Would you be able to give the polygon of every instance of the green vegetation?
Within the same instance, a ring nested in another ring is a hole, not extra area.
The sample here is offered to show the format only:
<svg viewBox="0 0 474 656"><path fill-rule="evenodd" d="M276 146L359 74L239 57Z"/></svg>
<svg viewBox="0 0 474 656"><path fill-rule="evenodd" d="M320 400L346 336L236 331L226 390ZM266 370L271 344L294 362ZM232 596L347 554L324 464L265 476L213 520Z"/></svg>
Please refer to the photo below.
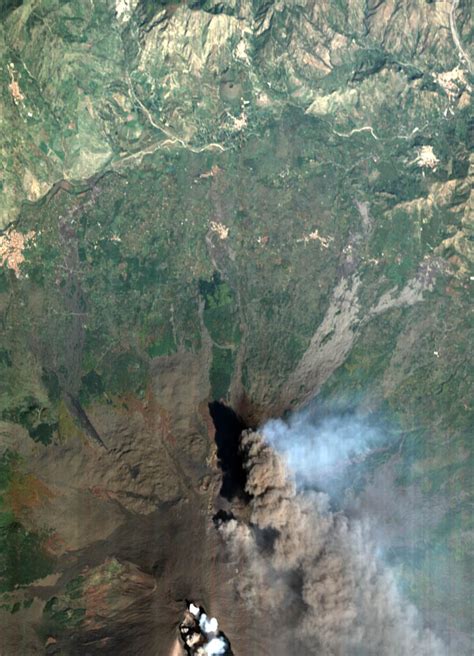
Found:
<svg viewBox="0 0 474 656"><path fill-rule="evenodd" d="M211 392L211 397L217 400L224 399L228 393L234 366L234 355L232 350L213 347L212 354L212 364L210 370Z"/></svg>
<svg viewBox="0 0 474 656"><path fill-rule="evenodd" d="M26 397L23 401L21 406L4 410L2 414L2 419L8 421L20 424L26 428L30 436L34 441L43 443L45 445L49 444L52 440L58 425L54 417L51 417L48 408L43 408L41 404L32 397Z"/></svg>
<svg viewBox="0 0 474 656"><path fill-rule="evenodd" d="M23 525L15 515L12 506L12 487L18 475L18 468L22 465L19 455L13 451L5 450L0 457L0 593L8 592L42 578L51 572L53 563L52 559L45 551L44 543L48 536L48 531L37 532L30 530Z"/></svg>
<svg viewBox="0 0 474 656"><path fill-rule="evenodd" d="M65 607L62 601L56 597L52 597L47 603L44 610L44 622L43 629L50 633L55 634L60 633L66 629L74 629L80 627L85 617L86 610L82 608L75 608Z"/></svg>
<svg viewBox="0 0 474 656"><path fill-rule="evenodd" d="M218 273L214 273L212 280L209 282L201 280L199 286L201 295L205 298L204 316L204 323L210 334L213 341L220 346L238 346L240 340L239 315L239 310L236 302L235 295L227 283L221 280Z"/></svg>
<svg viewBox="0 0 474 656"><path fill-rule="evenodd" d="M52 571L52 560L44 551L44 542L47 534L42 535L29 530L3 513L0 528L0 592L10 591L19 586L24 586L36 580L44 577Z"/></svg>

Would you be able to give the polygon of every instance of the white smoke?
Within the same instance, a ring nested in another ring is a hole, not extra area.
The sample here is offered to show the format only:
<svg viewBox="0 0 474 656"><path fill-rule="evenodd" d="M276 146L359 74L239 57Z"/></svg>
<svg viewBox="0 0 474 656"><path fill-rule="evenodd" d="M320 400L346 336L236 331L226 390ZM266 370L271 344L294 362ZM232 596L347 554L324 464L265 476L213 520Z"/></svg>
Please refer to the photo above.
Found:
<svg viewBox="0 0 474 656"><path fill-rule="evenodd" d="M190 601L183 621L180 625L180 631L183 641L188 648L188 652L200 656L220 656L230 653L230 646L228 641L220 630L218 622L215 617L210 617L205 613L203 609Z"/></svg>
<svg viewBox="0 0 474 656"><path fill-rule="evenodd" d="M295 463L297 478L300 473L304 482L313 484L311 464L320 472L320 464L315 454L325 458L325 466L350 455L362 442L353 440L347 448L339 442L333 449L327 436L324 440L326 446L319 448L315 442L308 448L304 447L300 424L296 420L284 433L284 423L272 422L265 427L265 436L249 431L242 433L241 450L247 475L246 491L251 495L249 521L230 520L221 524L220 529L240 570L236 584L238 593L263 623L278 627L270 653L281 655L292 654L328 656L440 656L445 653L443 646L433 634L420 626L415 609L400 596L391 573L376 557L376 550L363 523L349 520L344 514L330 511L328 495L307 489L297 490L293 477L289 475L286 463ZM268 434L274 445L280 445L285 456L284 460L266 440ZM295 438L295 452L284 442ZM298 458L305 458L305 463L298 462Z"/></svg>
<svg viewBox="0 0 474 656"><path fill-rule="evenodd" d="M201 631L207 636L205 637L213 636L217 633L218 629L218 622L216 618L208 618L207 613L202 613L199 619L199 624Z"/></svg>
<svg viewBox="0 0 474 656"><path fill-rule="evenodd" d="M330 416L319 420L313 420L310 411L293 414L286 422L280 419L268 421L261 430L267 440L282 456L287 464L289 473L293 476L298 487L315 486L326 489L331 478L343 475L346 468L355 460L361 460L372 451L383 444L384 437L382 432L359 417Z"/></svg>
<svg viewBox="0 0 474 656"><path fill-rule="evenodd" d="M226 654L228 648L226 642L222 638L216 637L210 640L204 647L205 653L210 656L220 656Z"/></svg>

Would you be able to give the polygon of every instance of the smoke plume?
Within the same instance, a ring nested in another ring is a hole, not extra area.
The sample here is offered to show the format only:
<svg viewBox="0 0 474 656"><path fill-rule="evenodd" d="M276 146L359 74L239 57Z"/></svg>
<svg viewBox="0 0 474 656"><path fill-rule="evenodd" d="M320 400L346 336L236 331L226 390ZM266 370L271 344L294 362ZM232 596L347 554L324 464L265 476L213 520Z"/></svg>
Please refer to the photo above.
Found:
<svg viewBox="0 0 474 656"><path fill-rule="evenodd" d="M420 627L415 610L400 597L390 571L379 562L365 526L362 521L350 521L343 513L330 511L328 495L303 488L298 490L287 468L287 462L295 469L296 477L310 475L302 452L296 456L285 452L282 424L273 422L265 427L265 437L260 433L246 431L242 434L240 447L247 476L246 489L250 497L250 520L245 522L234 519L221 523L219 528L239 569L238 593L263 623L273 622L276 628L273 646L269 653L276 655L363 656L439 656L445 652L435 636ZM274 445L285 453L284 460L267 440L267 434ZM344 458L350 451L336 450L338 458Z"/></svg>
<svg viewBox="0 0 474 656"><path fill-rule="evenodd" d="M315 487L329 491L332 495L338 492L337 481L343 478L346 469L352 462L361 460L375 449L383 448L387 436L375 426L369 425L366 420L354 416L346 417L339 415L313 419L310 410L294 414L286 421L279 419L268 421L262 429L266 439L284 459L298 487Z"/></svg>
<svg viewBox="0 0 474 656"><path fill-rule="evenodd" d="M208 616L201 607L189 601L184 617L179 627L181 638L183 642L187 653L191 656L232 656L229 642L225 636L219 629L218 622L216 618Z"/></svg>

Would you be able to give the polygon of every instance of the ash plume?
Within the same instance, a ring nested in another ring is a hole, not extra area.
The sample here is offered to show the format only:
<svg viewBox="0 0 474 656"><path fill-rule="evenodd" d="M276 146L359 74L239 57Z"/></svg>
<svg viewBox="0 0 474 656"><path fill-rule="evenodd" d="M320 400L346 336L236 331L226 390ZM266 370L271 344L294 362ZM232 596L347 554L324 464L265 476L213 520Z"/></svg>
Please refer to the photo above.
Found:
<svg viewBox="0 0 474 656"><path fill-rule="evenodd" d="M240 446L247 475L246 490L251 496L249 522L233 519L221 523L219 529L239 567L238 594L264 623L273 622L276 628L274 641L268 653L280 656L291 654L329 656L440 656L445 653L441 642L429 631L421 628L415 609L402 599L390 571L377 559L375 547L369 537L370 533L361 521L350 521L343 513L330 511L328 495L308 490L298 491L283 459L259 432L244 431Z"/></svg>

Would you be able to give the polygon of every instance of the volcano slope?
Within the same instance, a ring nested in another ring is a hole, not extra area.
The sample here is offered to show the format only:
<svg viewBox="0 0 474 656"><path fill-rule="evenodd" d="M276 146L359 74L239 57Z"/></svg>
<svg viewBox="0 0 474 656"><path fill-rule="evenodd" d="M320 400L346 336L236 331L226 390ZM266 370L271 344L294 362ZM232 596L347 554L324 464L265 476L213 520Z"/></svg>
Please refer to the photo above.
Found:
<svg viewBox="0 0 474 656"><path fill-rule="evenodd" d="M238 457L238 434L243 426L255 427L315 399L330 413L355 412L384 425L392 446L368 455L345 481L352 511L384 506L391 562L406 596L454 654L472 653L472 408L471 365L472 205L470 12L468 2L368 2L209 0L192 2L15 0L0 3L1 110L0 287L0 650L3 656L42 654L170 654L176 646L177 628L189 599L216 615L237 656L270 652L264 628L235 593L236 567L212 519L234 511L242 522L252 519L239 471L227 458ZM407 525L400 507L424 510Z"/></svg>

